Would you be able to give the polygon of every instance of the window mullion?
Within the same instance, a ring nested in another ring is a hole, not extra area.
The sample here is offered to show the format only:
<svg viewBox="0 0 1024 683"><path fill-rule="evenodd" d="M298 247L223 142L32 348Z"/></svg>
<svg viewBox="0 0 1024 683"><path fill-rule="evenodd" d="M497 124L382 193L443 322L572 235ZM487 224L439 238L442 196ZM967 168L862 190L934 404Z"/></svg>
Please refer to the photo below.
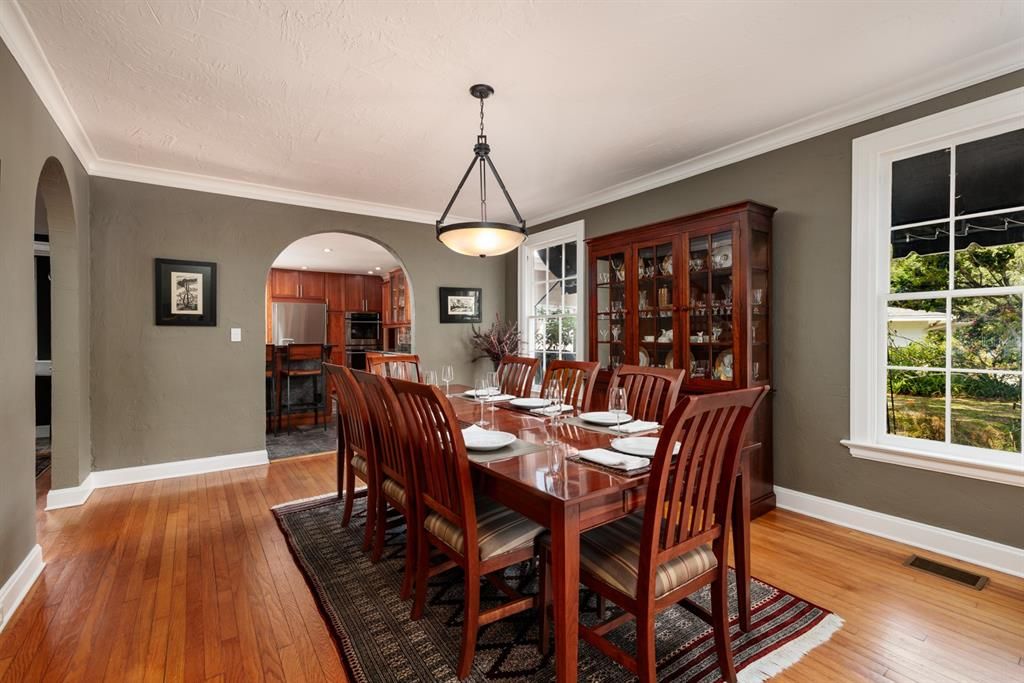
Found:
<svg viewBox="0 0 1024 683"><path fill-rule="evenodd" d="M951 444L952 426L951 422L952 406L952 351L953 337L952 314L952 293L955 281L955 232L956 164L956 146L951 144L950 151L949 207L948 281L946 296L946 339L945 350L946 354L945 381L945 444Z"/></svg>

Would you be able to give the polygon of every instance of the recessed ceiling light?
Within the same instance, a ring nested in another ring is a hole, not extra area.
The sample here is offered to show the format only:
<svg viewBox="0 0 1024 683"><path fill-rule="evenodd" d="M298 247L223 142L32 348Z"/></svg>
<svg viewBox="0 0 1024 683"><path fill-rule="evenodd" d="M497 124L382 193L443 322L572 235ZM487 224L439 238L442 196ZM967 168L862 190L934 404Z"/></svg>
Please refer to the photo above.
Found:
<svg viewBox="0 0 1024 683"><path fill-rule="evenodd" d="M368 274L374 274L374 271L370 270L372 271L368 271L367 270Z"/></svg>
<svg viewBox="0 0 1024 683"><path fill-rule="evenodd" d="M301 269L304 270L308 270L308 266L301 266Z"/></svg>
<svg viewBox="0 0 1024 683"><path fill-rule="evenodd" d="M325 247L324 249L323 247L323 252L327 253L331 253L333 250L333 249L329 247Z"/></svg>
<svg viewBox="0 0 1024 683"><path fill-rule="evenodd" d="M375 269L376 271L380 271L381 269L381 267L380 266L376 266Z"/></svg>

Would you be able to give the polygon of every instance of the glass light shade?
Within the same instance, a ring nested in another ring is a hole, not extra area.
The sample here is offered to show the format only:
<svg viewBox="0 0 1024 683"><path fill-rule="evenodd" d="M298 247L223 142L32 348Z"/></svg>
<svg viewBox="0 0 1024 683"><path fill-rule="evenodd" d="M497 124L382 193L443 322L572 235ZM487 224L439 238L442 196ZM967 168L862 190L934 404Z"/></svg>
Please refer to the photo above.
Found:
<svg viewBox="0 0 1024 683"><path fill-rule="evenodd" d="M459 254L484 257L505 254L517 248L527 237L525 230L513 225L493 222L476 222L474 223L461 223L438 228L437 238L450 249Z"/></svg>

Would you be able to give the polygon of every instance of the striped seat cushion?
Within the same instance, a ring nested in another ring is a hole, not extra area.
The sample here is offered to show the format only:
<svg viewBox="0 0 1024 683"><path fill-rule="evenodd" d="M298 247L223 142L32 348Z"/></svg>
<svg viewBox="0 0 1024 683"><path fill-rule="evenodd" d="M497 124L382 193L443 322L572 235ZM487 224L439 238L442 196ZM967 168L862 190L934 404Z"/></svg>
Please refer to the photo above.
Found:
<svg viewBox="0 0 1024 683"><path fill-rule="evenodd" d="M351 460L352 466L356 471L357 473L361 474L363 479L366 480L368 476L368 468L366 460L363 458L355 455Z"/></svg>
<svg viewBox="0 0 1024 683"><path fill-rule="evenodd" d="M386 478L381 486L386 495L404 509L406 508L406 494L404 488L394 480Z"/></svg>
<svg viewBox="0 0 1024 683"><path fill-rule="evenodd" d="M543 531L543 527L514 511L488 498L481 496L476 498L476 511L480 559L485 560L504 553L530 546L538 535ZM426 530L457 552L463 553L463 530L437 513L431 513L425 518L424 525Z"/></svg>
<svg viewBox="0 0 1024 683"><path fill-rule="evenodd" d="M580 551L581 570L586 572L626 594L635 597L638 582L640 547L643 529L643 514L635 513L586 532L581 536ZM716 567L717 562L710 545L704 545L660 565L656 571L655 597L659 598L692 579Z"/></svg>

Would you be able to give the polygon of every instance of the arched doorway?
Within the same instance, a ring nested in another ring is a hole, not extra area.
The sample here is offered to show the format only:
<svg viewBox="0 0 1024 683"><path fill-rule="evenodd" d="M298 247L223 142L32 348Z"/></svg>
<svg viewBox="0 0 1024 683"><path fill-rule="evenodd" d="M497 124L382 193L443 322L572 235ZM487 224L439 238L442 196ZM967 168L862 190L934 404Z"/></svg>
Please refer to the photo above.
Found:
<svg viewBox="0 0 1024 683"><path fill-rule="evenodd" d="M35 232L46 237L35 241L35 253L47 250L49 266L50 318L49 324L50 350L49 378L51 389L50 431L52 456L51 489L77 487L88 474L90 469L90 427L88 419L88 338L83 338L83 310L87 310L88 288L81 286L83 272L88 266L83 262L79 247L80 238L71 191L64 168L56 158L50 157L44 163L39 176L36 195L37 206Z"/></svg>
<svg viewBox="0 0 1024 683"><path fill-rule="evenodd" d="M367 351L413 352L412 288L402 263L389 248L369 238L341 232L327 232L302 237L284 248L269 267L264 293L266 357L267 449L270 459L334 451L337 442L332 405L332 393L326 376L312 372L327 362L363 370Z"/></svg>

